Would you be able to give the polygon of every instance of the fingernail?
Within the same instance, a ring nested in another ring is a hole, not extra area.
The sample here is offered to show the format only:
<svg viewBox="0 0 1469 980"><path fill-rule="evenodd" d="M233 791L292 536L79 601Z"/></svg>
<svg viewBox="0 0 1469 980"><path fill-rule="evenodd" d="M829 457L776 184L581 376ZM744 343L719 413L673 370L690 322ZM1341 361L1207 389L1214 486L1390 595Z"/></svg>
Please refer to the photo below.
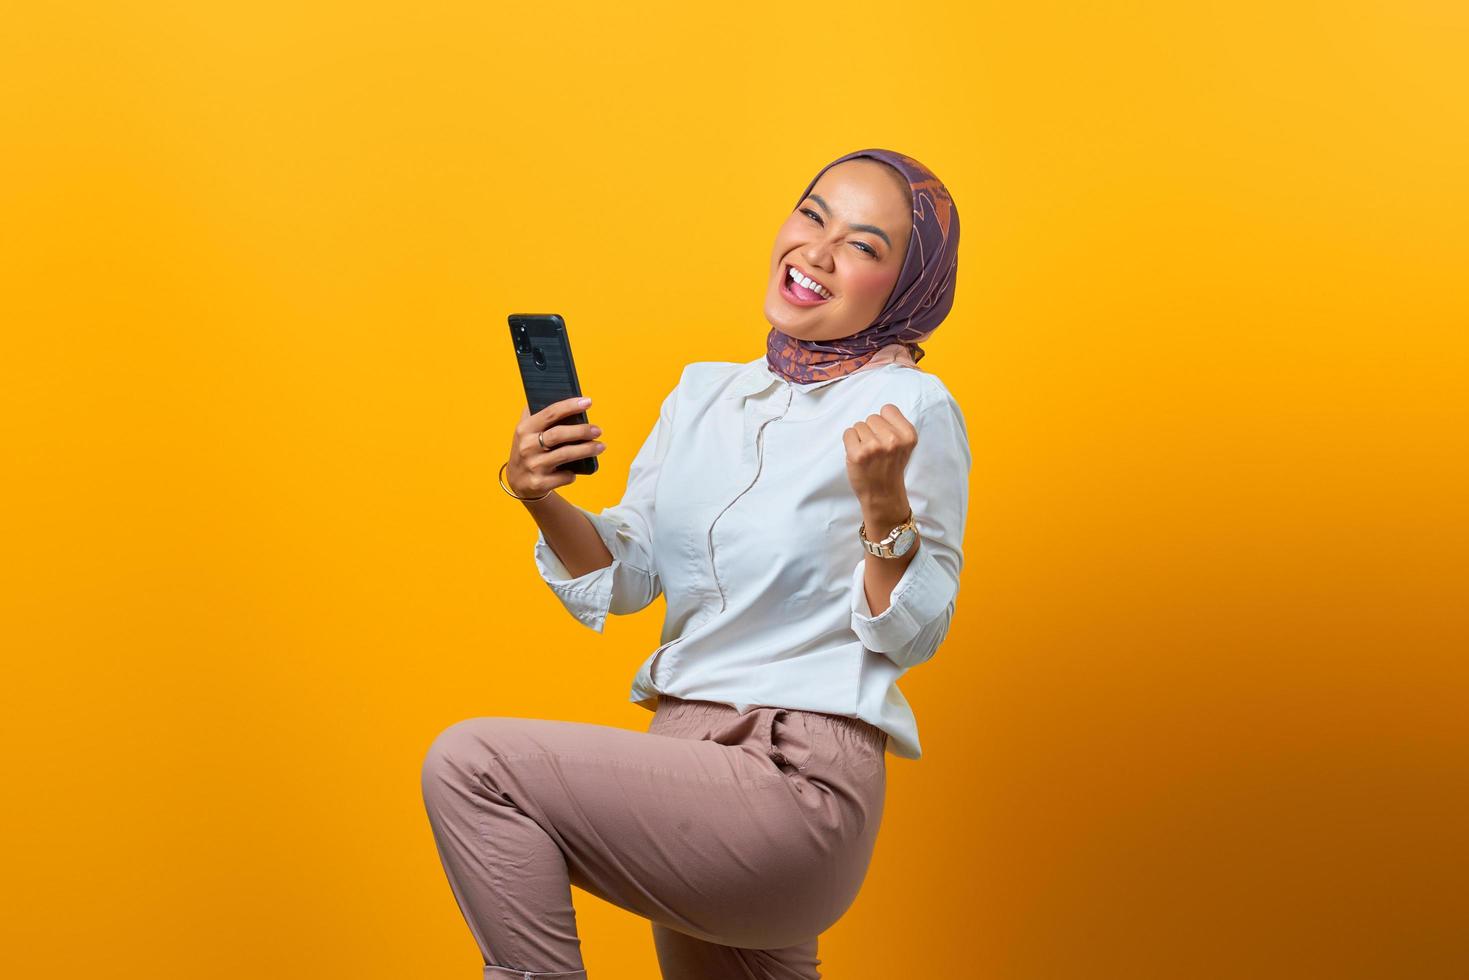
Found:
<svg viewBox="0 0 1469 980"><path fill-rule="evenodd" d="M596 442L595 444L596 448L600 451L600 450L605 449L605 444L601 442Z"/></svg>
<svg viewBox="0 0 1469 980"><path fill-rule="evenodd" d="M594 435L600 435L602 431L599 427L594 425L590 429L590 434Z"/></svg>
<svg viewBox="0 0 1469 980"><path fill-rule="evenodd" d="M582 397L578 403L579 407L585 407L591 404L591 397Z"/></svg>

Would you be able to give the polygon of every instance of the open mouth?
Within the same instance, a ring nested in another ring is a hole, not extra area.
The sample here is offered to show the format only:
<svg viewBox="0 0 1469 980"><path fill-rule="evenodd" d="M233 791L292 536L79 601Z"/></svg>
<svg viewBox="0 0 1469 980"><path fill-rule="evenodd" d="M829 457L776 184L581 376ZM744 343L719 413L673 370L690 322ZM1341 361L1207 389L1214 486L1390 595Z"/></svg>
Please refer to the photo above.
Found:
<svg viewBox="0 0 1469 980"><path fill-rule="evenodd" d="M796 305L803 306L810 306L819 305L828 301L829 297L825 297L796 283L791 276L791 266L787 264L782 266L780 291L786 299Z"/></svg>

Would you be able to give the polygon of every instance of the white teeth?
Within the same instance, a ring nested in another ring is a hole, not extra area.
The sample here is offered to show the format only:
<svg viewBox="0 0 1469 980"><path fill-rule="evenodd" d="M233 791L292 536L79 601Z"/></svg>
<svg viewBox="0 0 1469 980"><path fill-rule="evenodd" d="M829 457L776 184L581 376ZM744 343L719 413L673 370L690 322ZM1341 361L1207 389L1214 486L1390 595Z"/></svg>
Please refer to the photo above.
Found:
<svg viewBox="0 0 1469 980"><path fill-rule="evenodd" d="M831 295L828 290L801 274L793 267L789 267L788 272L791 279L799 283L804 287L816 292L824 298L829 299Z"/></svg>

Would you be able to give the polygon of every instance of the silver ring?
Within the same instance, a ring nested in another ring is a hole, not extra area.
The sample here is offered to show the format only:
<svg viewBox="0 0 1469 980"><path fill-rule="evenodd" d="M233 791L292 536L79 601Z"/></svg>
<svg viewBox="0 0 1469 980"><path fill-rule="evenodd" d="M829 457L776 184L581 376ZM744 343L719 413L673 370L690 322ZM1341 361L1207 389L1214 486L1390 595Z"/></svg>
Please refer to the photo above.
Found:
<svg viewBox="0 0 1469 980"><path fill-rule="evenodd" d="M537 435L538 441L542 450L548 452L550 451L544 444L542 437L542 433L538 431Z"/></svg>

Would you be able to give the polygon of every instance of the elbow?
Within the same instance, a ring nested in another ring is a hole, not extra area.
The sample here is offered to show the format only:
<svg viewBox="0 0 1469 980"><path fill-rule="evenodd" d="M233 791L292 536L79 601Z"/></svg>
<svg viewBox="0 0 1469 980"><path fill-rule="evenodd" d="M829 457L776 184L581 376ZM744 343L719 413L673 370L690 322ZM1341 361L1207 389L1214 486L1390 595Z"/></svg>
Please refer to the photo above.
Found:
<svg viewBox="0 0 1469 980"><path fill-rule="evenodd" d="M653 603L662 593L661 581L657 572L632 565L622 560L614 560L612 567L612 593L608 611L615 615L629 615L640 611Z"/></svg>

